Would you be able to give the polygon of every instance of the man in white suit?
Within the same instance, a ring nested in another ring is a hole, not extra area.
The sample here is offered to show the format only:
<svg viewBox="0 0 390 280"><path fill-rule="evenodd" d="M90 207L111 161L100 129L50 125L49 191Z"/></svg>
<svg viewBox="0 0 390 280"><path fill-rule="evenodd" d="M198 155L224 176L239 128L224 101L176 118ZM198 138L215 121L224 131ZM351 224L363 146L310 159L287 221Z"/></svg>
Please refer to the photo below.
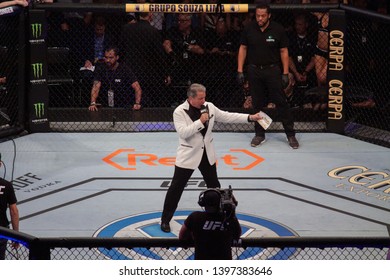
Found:
<svg viewBox="0 0 390 280"><path fill-rule="evenodd" d="M248 115L250 114L232 113L223 111L218 108L212 103L206 101L206 88L200 84L192 84L187 91L187 100L176 108L173 114L175 128L179 136L179 144L176 158L174 175L165 198L164 207L161 219L161 230L167 233L171 231L169 223L173 216L183 191L195 169L199 169L208 188L221 188L217 175L216 166L216 157L213 139L212 130L215 122L234 123L241 123L257 121L261 119L260 114Z"/></svg>

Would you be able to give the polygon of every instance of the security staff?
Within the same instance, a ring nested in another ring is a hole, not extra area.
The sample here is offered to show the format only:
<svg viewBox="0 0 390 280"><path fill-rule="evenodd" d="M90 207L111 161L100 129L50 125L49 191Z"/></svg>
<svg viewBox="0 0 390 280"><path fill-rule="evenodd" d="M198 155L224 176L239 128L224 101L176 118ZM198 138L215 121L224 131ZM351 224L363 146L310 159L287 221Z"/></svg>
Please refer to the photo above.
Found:
<svg viewBox="0 0 390 280"><path fill-rule="evenodd" d="M243 31L241 37L241 43L238 55L238 61L237 78L240 84L244 84L244 76L243 71L245 60L247 60L247 71L250 93L254 110L260 111L267 103L267 97L276 105L276 109L280 115L289 145L294 149L298 148L299 144L295 136L294 124L290 108L283 91L289 85L289 79L288 75L289 69L288 38L284 29L281 25L270 20L271 16L269 5L261 4L256 7L255 14L256 20L247 25ZM255 147L265 142L265 130L257 123L255 123L255 135L251 142L251 146Z"/></svg>

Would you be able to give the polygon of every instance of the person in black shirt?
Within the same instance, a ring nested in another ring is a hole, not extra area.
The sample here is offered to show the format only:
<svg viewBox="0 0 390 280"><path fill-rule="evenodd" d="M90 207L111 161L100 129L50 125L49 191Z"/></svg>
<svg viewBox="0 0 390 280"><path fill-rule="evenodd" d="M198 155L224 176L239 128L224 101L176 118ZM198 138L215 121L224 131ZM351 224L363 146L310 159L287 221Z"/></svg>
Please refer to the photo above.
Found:
<svg viewBox="0 0 390 280"><path fill-rule="evenodd" d="M227 25L224 19L220 18L216 24L215 29L206 32L208 40L207 49L206 60L210 65L214 65L216 67L204 67L205 74L205 84L208 85L209 97L211 102L218 103L221 108L234 108L237 104L241 102L241 93L238 97L239 90L235 81L236 69L236 60L239 44L238 45L239 36L239 32L228 30Z"/></svg>
<svg viewBox="0 0 390 280"><path fill-rule="evenodd" d="M205 50L202 33L198 30L192 27L192 14L178 14L178 27L173 27L166 32L163 41L163 47L165 52L168 56L170 67L168 67L168 74L166 80L166 85L171 87L171 96L167 96L168 101L171 105L176 107L178 100L182 102L185 98L182 93L184 88L195 82L200 82L204 70L202 69Z"/></svg>
<svg viewBox="0 0 390 280"><path fill-rule="evenodd" d="M247 71L250 94L252 98L253 109L258 112L267 104L268 100L276 105L276 109L280 116L290 147L297 149L299 144L295 136L294 124L290 108L283 90L289 83L289 79L288 75L289 71L288 38L284 29L281 25L270 20L271 16L270 9L268 5L261 4L256 7L255 14L256 20L248 24L242 32L241 43L239 50L238 57L237 79L242 85L245 80L243 71L245 60L247 60ZM257 123L255 123L255 135L251 142L251 146L255 147L265 142L265 130Z"/></svg>
<svg viewBox="0 0 390 280"><path fill-rule="evenodd" d="M297 14L294 19L294 32L290 33L289 58L289 65L290 71L294 76L296 82L292 99L290 104L299 106L305 104L304 95L305 91L317 85L317 81L314 66L315 68L315 38L308 33L309 23L306 14Z"/></svg>
<svg viewBox="0 0 390 280"><path fill-rule="evenodd" d="M166 97L163 90L165 86L164 82L166 74L165 55L162 43L162 37L160 31L151 25L152 19L155 14L147 12L145 13L139 13L139 21L133 24L125 24L122 29L121 38L121 46L124 62L131 66L131 68L139 80L140 84L142 85L143 97L143 105L151 107L160 107L165 101Z"/></svg>
<svg viewBox="0 0 390 280"><path fill-rule="evenodd" d="M124 64L118 62L119 58L118 49L114 47L108 47L105 51L104 60L106 64L100 65L95 70L94 80L91 92L91 102L89 108L90 111L97 111L99 92L103 89L99 100L102 105L112 107L128 107L131 103L131 94L130 96L131 87L135 92L135 101L133 107L134 110L139 110L141 107L141 101L142 89L137 79L131 70Z"/></svg>
<svg viewBox="0 0 390 280"><path fill-rule="evenodd" d="M231 246L234 240L239 240L241 233L241 228L234 211L227 216L221 209L221 194L219 190L215 189L207 189L200 194L198 202L200 206L204 207L206 211L196 211L190 214L186 219L179 233L179 239L184 240L194 240L195 246L195 260L232 260L232 253Z"/></svg>
<svg viewBox="0 0 390 280"><path fill-rule="evenodd" d="M14 189L11 183L1 178L0 179L0 226L8 228L10 223L7 217L7 207L10 211L11 222L13 230L18 231L19 229L19 212L16 204L17 200L15 194ZM5 260L5 255L7 240L0 238L0 260ZM14 248L18 248L19 244L13 241L12 245ZM0 164L1 167L1 161Z"/></svg>

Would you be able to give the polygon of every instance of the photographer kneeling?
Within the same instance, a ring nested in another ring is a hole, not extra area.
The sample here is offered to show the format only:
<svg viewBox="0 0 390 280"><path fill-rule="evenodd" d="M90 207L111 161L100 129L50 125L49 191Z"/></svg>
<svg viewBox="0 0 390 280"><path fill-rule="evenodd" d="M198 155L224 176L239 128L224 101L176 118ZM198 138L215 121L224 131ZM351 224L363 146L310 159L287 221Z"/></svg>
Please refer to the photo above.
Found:
<svg viewBox="0 0 390 280"><path fill-rule="evenodd" d="M232 255L231 246L234 240L239 240L241 233L241 228L235 214L235 209L237 202L234 198L231 190L209 188L200 194L198 204L206 209L203 211L196 211L190 214L186 219L179 233L179 239L184 240L194 240L195 246L195 260L232 260Z"/></svg>

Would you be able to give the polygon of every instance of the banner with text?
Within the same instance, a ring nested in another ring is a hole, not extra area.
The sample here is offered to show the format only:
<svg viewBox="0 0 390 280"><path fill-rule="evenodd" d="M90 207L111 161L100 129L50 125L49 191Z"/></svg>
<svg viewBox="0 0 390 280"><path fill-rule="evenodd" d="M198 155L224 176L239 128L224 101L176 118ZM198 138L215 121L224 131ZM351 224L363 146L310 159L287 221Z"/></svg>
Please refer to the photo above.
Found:
<svg viewBox="0 0 390 280"><path fill-rule="evenodd" d="M29 31L30 61L28 65L29 81L28 107L29 115L29 127L32 132L42 132L49 131L48 108L49 95L47 81L48 74L47 73L47 48L45 39L46 35L46 20L45 11L41 10L31 10L29 20Z"/></svg>
<svg viewBox="0 0 390 280"><path fill-rule="evenodd" d="M328 92L328 110L327 127L328 131L336 133L344 133L345 108L344 107L344 83L345 69L344 65L345 57L345 39L346 25L345 12L342 10L330 10L329 15L329 49L327 77L328 84L327 88Z"/></svg>
<svg viewBox="0 0 390 280"><path fill-rule="evenodd" d="M174 13L248 13L248 4L126 4L126 12L151 12Z"/></svg>

